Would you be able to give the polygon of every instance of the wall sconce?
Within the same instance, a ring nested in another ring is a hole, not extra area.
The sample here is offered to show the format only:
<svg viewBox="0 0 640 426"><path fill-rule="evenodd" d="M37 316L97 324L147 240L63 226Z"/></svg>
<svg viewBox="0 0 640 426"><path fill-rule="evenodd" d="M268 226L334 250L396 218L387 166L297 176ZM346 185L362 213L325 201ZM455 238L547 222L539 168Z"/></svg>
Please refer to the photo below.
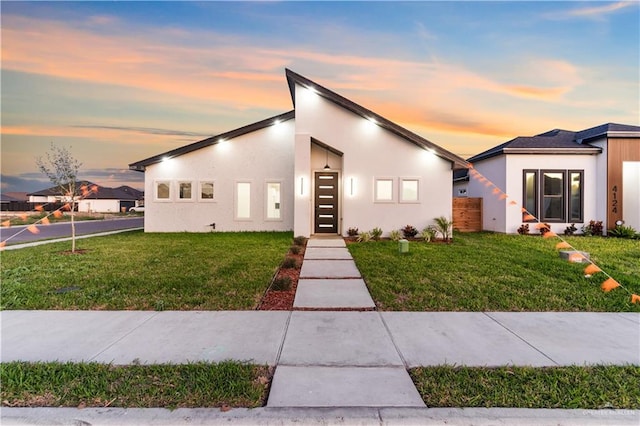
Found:
<svg viewBox="0 0 640 426"><path fill-rule="evenodd" d="M355 184L354 179L352 176L350 179L350 196L354 196L355 192Z"/></svg>
<svg viewBox="0 0 640 426"><path fill-rule="evenodd" d="M300 177L300 195L303 196L304 194L304 178L302 177Z"/></svg>

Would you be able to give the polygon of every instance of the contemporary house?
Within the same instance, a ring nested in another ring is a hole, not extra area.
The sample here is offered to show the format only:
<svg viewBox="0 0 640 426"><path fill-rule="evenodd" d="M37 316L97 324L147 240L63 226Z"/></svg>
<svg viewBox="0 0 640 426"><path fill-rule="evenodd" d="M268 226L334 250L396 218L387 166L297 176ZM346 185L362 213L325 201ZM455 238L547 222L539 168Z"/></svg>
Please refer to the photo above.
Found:
<svg viewBox="0 0 640 426"><path fill-rule="evenodd" d="M293 230L296 235L309 236L313 234L346 234L350 227L366 230L380 226L386 233L409 224L421 229L440 216L452 217L452 170L468 166L464 160L439 146L338 94L290 70L285 71L294 110L130 164L130 169L145 173L145 232L186 231L190 232L264 230Z"/></svg>
<svg viewBox="0 0 640 426"><path fill-rule="evenodd" d="M97 191L91 192L79 200L77 204L77 208L79 212L95 213L115 213L123 211L127 211L132 207L136 206L143 202L144 198L144 193L129 186L122 186L115 188L104 187L88 181L84 181L77 184L78 189L85 185L87 188L96 187ZM53 204L66 202L65 197L63 197L57 187L51 187L43 190L28 194L30 203L41 204Z"/></svg>
<svg viewBox="0 0 640 426"><path fill-rule="evenodd" d="M610 229L621 222L640 231L640 126L609 123L580 131L553 130L531 137L519 137L497 146L468 159L477 171L507 194L509 198L497 197L486 181L475 179L465 171L457 171L454 180L453 196L483 197L483 229L514 234L526 220L522 207L543 222L550 224L553 231L561 232L573 223L579 229L591 220L602 221L605 229Z"/></svg>

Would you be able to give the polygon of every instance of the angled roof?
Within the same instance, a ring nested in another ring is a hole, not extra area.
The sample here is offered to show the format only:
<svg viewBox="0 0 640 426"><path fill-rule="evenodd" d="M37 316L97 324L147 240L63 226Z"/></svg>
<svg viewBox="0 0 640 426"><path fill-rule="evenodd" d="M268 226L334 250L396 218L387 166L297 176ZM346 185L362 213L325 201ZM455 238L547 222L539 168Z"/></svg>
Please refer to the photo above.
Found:
<svg viewBox="0 0 640 426"><path fill-rule="evenodd" d="M163 161L164 159L171 158L189 153L219 143L220 141L230 139L259 130L283 121L287 121L295 117L294 111L290 111L236 129L204 139L200 141L171 150L148 158L140 161L129 164L129 169L143 172L147 166Z"/></svg>
<svg viewBox="0 0 640 426"><path fill-rule="evenodd" d="M24 202L28 201L28 197L26 192L1 192L0 195L2 202Z"/></svg>
<svg viewBox="0 0 640 426"><path fill-rule="evenodd" d="M595 127L580 131L576 133L576 141L579 143L588 142L597 138L606 137L610 138L621 137L640 137L640 126L629 125L613 123L607 123Z"/></svg>
<svg viewBox="0 0 640 426"><path fill-rule="evenodd" d="M27 196L56 196L61 195L60 191L60 187L54 186L42 190L27 194ZM79 191L82 186L86 186L88 187L96 185L98 188L102 188L100 186L95 184L92 182L86 180L76 181L76 187Z"/></svg>
<svg viewBox="0 0 640 426"><path fill-rule="evenodd" d="M142 197L142 192L126 186L115 188L104 187L85 180L86 181L79 181L76 185L79 190L83 186L91 187L96 185L97 191L89 194L83 199L122 200L140 200ZM61 196L59 187L55 186L35 192L27 194L29 196ZM122 189L124 188L128 188L128 190Z"/></svg>
<svg viewBox="0 0 640 426"><path fill-rule="evenodd" d="M468 164L464 159L454 154L424 138L406 129L370 110L322 86L307 78L288 69L285 71L293 103L295 108L295 85L297 84L314 90L317 94L342 107L366 119L373 120L381 127L423 148L432 150L438 156L444 159L451 161L454 169L467 168Z"/></svg>

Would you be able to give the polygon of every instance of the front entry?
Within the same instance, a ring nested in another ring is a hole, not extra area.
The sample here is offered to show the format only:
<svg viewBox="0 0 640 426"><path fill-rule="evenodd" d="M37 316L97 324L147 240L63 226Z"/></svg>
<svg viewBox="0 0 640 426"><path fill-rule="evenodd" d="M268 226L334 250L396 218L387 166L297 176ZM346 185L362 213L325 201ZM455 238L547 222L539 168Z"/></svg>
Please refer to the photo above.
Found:
<svg viewBox="0 0 640 426"><path fill-rule="evenodd" d="M338 234L338 172L316 172L314 181L315 185L314 209L315 213L314 222L314 233L318 234L323 233Z"/></svg>

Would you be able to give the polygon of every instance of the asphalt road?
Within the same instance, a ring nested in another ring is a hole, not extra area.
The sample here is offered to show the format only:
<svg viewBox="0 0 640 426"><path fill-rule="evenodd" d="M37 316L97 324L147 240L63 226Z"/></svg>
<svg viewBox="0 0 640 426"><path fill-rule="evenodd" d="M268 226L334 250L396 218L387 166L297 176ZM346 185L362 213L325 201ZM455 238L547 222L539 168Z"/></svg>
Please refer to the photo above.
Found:
<svg viewBox="0 0 640 426"><path fill-rule="evenodd" d="M55 238L71 237L71 226L70 222L64 222L62 223L55 223L48 225L36 225L40 232L37 234L30 233L24 226L5 228L0 228L0 241L7 241L7 245L23 243ZM80 221L76 222L76 235L84 235L112 231L134 228L140 228L144 226L144 217L137 217L135 218L130 218L103 220Z"/></svg>

